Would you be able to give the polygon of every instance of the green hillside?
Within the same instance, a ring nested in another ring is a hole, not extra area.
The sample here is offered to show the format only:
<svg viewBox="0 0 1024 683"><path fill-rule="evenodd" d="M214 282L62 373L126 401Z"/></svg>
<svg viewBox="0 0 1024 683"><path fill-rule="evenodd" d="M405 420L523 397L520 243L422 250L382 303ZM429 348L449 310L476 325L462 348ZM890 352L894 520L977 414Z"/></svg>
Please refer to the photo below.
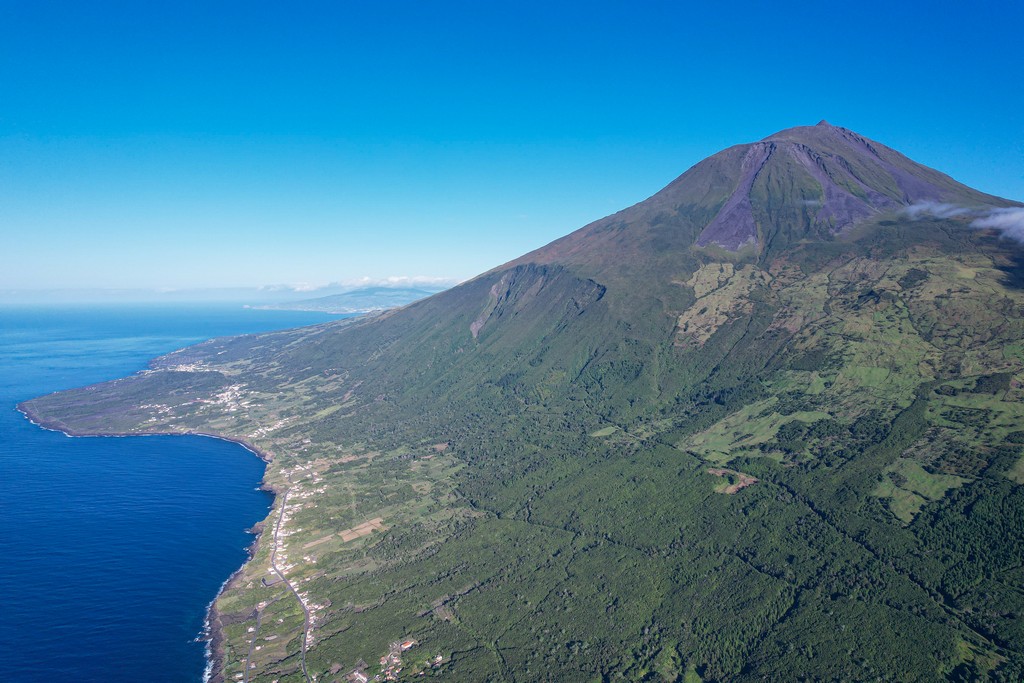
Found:
<svg viewBox="0 0 1024 683"><path fill-rule="evenodd" d="M390 313L291 331L207 342L154 361L153 369L126 379L36 399L22 406L37 422L72 433L202 432L242 440L272 459L266 480L279 494L253 559L217 600L221 676L236 681L248 667L255 681L340 681L357 668L372 676L477 681L1021 680L1024 676L1024 274L1021 245L971 224L989 213L1020 205L976 192L873 141L823 123L724 151L696 166L652 198L443 293ZM416 640L405 652L391 643Z"/></svg>

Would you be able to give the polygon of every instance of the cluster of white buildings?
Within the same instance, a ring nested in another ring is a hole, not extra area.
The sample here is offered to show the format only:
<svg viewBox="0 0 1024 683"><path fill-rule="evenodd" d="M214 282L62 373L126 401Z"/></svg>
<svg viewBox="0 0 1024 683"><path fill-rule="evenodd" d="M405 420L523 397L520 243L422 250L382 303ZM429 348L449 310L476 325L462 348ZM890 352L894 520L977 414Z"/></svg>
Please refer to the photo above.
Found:
<svg viewBox="0 0 1024 683"><path fill-rule="evenodd" d="M275 561L271 571L284 575L299 565L290 561L285 541L287 538L303 531L302 526L292 529L289 524L297 512L305 508L316 507L315 503L304 501L325 491L326 487L322 486L304 490L301 485L293 480L310 477L314 483L322 482L322 478L310 468L300 465L281 471L292 485L282 509L273 542L272 555ZM307 648L312 646L314 642L313 628L318 624L327 605L314 602L311 598L308 590L294 590L302 606L309 616L309 626L306 636ZM312 576L301 579L286 578L294 585L312 580ZM308 564L315 560L307 555L301 559Z"/></svg>
<svg viewBox="0 0 1024 683"><path fill-rule="evenodd" d="M269 435L271 433L282 428L295 418L283 418L276 421L257 428L248 434L248 438L258 438ZM250 404L246 403L247 407Z"/></svg>

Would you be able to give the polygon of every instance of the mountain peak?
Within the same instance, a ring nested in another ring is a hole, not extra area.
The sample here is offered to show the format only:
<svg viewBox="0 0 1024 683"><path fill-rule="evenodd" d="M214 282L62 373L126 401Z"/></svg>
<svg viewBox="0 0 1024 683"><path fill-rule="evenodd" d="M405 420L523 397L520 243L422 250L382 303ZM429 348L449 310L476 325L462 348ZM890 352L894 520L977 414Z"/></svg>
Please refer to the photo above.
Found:
<svg viewBox="0 0 1024 683"><path fill-rule="evenodd" d="M946 203L969 207L1008 207L1016 203L979 192L852 130L823 121L814 126L799 126L779 131L756 142L735 145L701 161L645 201L590 224L500 268L528 263L584 266L587 273L626 273L628 258L647 265L653 259L665 259L696 247L763 254L805 241L828 241L856 226L892 216L917 203Z"/></svg>
<svg viewBox="0 0 1024 683"><path fill-rule="evenodd" d="M695 241L698 246L716 246L731 251L763 245L781 230L799 238L828 238L863 222L920 202L942 202L972 205L997 203L1001 200L970 189L939 172L915 162L896 151L848 129L822 121L816 125L796 127L777 132L758 142L729 149L695 166L687 175L699 176L716 166L715 173L726 173L733 181L732 189Z"/></svg>

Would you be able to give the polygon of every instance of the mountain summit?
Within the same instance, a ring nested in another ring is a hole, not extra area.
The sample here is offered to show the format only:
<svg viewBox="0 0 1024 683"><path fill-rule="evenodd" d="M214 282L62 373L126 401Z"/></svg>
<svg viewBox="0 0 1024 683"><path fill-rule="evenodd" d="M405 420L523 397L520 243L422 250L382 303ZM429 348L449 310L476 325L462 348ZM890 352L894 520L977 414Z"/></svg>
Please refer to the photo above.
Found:
<svg viewBox="0 0 1024 683"><path fill-rule="evenodd" d="M648 200L599 221L551 245L551 256L536 252L527 258L553 259L579 251L578 241L593 239L607 244L617 232L628 231L627 240L669 239L674 247L694 245L731 251L769 251L801 239L828 239L857 225L920 203L947 203L968 206L1007 206L1011 203L960 184L944 174L917 163L894 150L847 129L823 121L816 125L789 128L752 143L734 146L701 161Z"/></svg>
<svg viewBox="0 0 1024 683"><path fill-rule="evenodd" d="M736 179L734 188L713 219L702 231L697 241L700 246L715 244L731 251L755 244L770 231L759 231L759 226L772 226L788 220L812 234L836 234L866 219L921 202L984 204L993 199L958 183L944 175L914 162L891 149L846 129L833 126L824 121L815 126L791 128L772 135L759 142L728 150L704 163L710 165L720 160L728 177ZM709 171L694 168L695 177ZM680 185L690 182L681 178Z"/></svg>
<svg viewBox="0 0 1024 683"><path fill-rule="evenodd" d="M1024 681L1024 287L1024 247L990 227L1024 221L1021 205L973 190L855 133L822 122L728 149L699 163L652 197L440 294L377 316L282 332L208 342L164 356L134 377L29 400L20 408L41 424L75 434L205 433L241 441L269 459L266 480L279 496L252 558L214 605L215 680L411 680L420 673L467 681L748 681L781 680Z"/></svg>

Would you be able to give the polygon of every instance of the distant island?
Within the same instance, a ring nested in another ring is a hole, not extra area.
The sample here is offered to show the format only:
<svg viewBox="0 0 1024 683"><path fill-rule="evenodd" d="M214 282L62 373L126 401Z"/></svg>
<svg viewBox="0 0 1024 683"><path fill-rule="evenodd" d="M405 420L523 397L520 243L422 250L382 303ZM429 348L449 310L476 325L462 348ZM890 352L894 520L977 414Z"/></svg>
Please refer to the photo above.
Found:
<svg viewBox="0 0 1024 683"><path fill-rule="evenodd" d="M296 310L343 314L379 311L406 305L430 296L444 290L443 287L430 288L426 287L393 287L376 286L356 289L343 293L307 299L252 306L254 308L274 310Z"/></svg>
<svg viewBox="0 0 1024 683"><path fill-rule="evenodd" d="M216 681L509 681L1022 681L1024 676L1024 251L1024 204L974 190L877 142L825 121L726 149L694 166L654 196L441 293L397 309L295 330L209 341L156 359L149 370L124 379L33 399L20 406L37 423L72 434L203 433L243 442L269 461L264 482L277 496L251 559L225 587L212 612ZM392 291L316 303L327 311L397 303Z"/></svg>

